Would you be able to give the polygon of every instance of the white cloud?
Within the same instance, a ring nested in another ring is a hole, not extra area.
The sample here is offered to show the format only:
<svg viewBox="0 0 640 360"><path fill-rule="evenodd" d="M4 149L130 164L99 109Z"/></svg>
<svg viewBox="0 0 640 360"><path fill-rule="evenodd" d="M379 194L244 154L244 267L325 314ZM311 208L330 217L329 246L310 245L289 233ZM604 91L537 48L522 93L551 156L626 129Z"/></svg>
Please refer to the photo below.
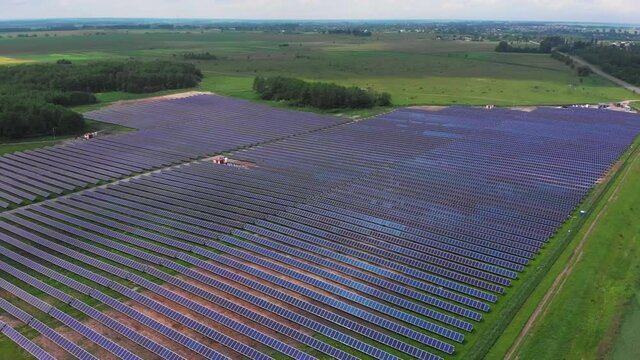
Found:
<svg viewBox="0 0 640 360"><path fill-rule="evenodd" d="M0 18L8 19L25 18L78 17L153 17L176 18L220 18L243 19L459 19L532 20L618 22L639 23L637 0L183 0L179 1L157 0L0 0Z"/></svg>

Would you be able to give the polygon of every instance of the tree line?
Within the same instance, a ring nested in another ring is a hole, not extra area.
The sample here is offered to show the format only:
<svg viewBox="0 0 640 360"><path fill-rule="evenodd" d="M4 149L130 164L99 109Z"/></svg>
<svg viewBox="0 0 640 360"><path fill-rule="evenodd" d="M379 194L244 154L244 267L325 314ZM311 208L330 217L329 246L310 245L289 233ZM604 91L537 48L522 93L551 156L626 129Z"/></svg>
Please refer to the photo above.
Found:
<svg viewBox="0 0 640 360"><path fill-rule="evenodd" d="M551 53L551 57L557 60L561 61L565 63L565 65L570 66L572 69L576 69L578 76L582 77L586 77L590 75L592 71L590 67L585 65L577 66L573 59L569 56L562 53L554 49Z"/></svg>
<svg viewBox="0 0 640 360"><path fill-rule="evenodd" d="M97 103L94 92L121 91L136 93L143 93L171 89L186 88L196 86L202 78L202 74L194 65L160 61L149 62L127 61L105 61L82 65L73 64L69 61L63 60L50 64L21 65L8 67L0 67L0 138L20 138L50 134L54 133L60 135L78 133L84 129L85 123L82 115L74 112L66 107Z"/></svg>
<svg viewBox="0 0 640 360"><path fill-rule="evenodd" d="M563 62L568 66L576 70L578 76L583 77L589 76L592 72L591 68L587 66L577 66L571 58L571 57L563 54L559 51L567 51L571 49L584 49L592 47L595 43L593 40L591 42L581 41L576 41L571 43L562 37L558 36L550 36L542 40L538 47L514 47L505 41L501 41L494 51L499 52L524 53L536 53L540 54L549 53L552 58Z"/></svg>
<svg viewBox="0 0 640 360"><path fill-rule="evenodd" d="M47 95L40 92L21 91L16 93L11 89L0 89L0 138L8 138L17 139L32 135L59 134L69 134L81 131L85 126L84 117L80 114L72 111L64 107L47 101Z"/></svg>
<svg viewBox="0 0 640 360"><path fill-rule="evenodd" d="M355 86L347 87L332 83L312 82L307 82L299 79L279 76L273 77L256 77L254 81L253 88L260 96L263 100L287 101L294 106L309 106L325 110L329 109L352 108L371 108L375 106L387 106L391 105L391 95L385 92L379 93L372 90L366 90Z"/></svg>

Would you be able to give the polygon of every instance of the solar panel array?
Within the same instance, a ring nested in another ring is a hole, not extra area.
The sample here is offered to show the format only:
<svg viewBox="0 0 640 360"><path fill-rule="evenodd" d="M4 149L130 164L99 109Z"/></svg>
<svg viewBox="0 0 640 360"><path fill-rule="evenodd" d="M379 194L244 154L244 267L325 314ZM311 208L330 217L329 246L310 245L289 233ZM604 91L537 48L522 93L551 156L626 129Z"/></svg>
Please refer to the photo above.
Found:
<svg viewBox="0 0 640 360"><path fill-rule="evenodd" d="M53 356L38 346L12 327L1 321L0 322L0 333L7 337L32 355L39 360L56 360Z"/></svg>
<svg viewBox="0 0 640 360"><path fill-rule="evenodd" d="M187 161L211 154L224 152L322 128L345 122L347 119L281 110L241 100L209 95L198 95L184 98L151 102L147 101L114 105L86 114L87 117L139 129L140 131L96 138L89 141L78 140L61 145L0 156L0 210L71 191Z"/></svg>
<svg viewBox="0 0 640 360"><path fill-rule="evenodd" d="M257 167L242 168L199 161L27 207L0 216L0 268L2 289L63 323L114 354L136 351L90 333L49 304L22 290L32 287L74 308L132 340L138 348L164 358L239 358L266 359L285 355L297 359L329 358L352 359L367 356L377 359L440 359L454 353L570 214L640 132L640 123L635 116L598 111L545 109L529 112L457 108L435 112L405 109L363 121L303 134L236 152L230 157L255 162ZM58 330L39 328L69 353L83 351L54 333ZM32 327L32 319L16 306L0 301L0 307ZM138 108L110 114L120 121L154 105L142 103ZM137 125L155 131L154 123L140 119Z"/></svg>

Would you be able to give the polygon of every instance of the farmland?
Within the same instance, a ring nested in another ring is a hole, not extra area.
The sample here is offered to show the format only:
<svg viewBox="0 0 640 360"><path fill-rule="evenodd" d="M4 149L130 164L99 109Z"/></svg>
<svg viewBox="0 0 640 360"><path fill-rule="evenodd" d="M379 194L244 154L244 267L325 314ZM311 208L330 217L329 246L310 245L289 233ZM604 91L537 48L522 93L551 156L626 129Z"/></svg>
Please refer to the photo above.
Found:
<svg viewBox="0 0 640 360"><path fill-rule="evenodd" d="M88 352L109 358L109 352L132 356L251 358L440 359L479 356L478 349L493 336L490 329L504 321L502 317L554 252L564 241L554 234L640 131L634 115L583 109L539 109L532 112L457 107L434 111L406 108L354 123L344 118L272 108L246 101L202 94L188 96L117 104L85 114L90 118L132 128L137 131L7 156L0 160L7 189L18 189L4 203L14 211L0 215L1 287L5 292L0 319L44 347L45 351ZM57 347L45 342L57 333L82 333L89 340L81 345L58 341ZM228 165L214 164L206 157L222 153L232 160ZM19 174L23 185L11 184L11 170ZM105 337L94 330L109 327ZM604 113L609 117L609 124L599 122ZM186 337L177 337L176 325Z"/></svg>
<svg viewBox="0 0 640 360"><path fill-rule="evenodd" d="M20 38L0 38L0 48L4 56L25 61L53 61L63 58L78 62L106 59L181 59L180 55L187 52L216 54L217 60L195 61L206 77L200 89L224 95L255 99L256 95L250 90L254 76L285 75L310 80L330 81L345 85L353 85L391 93L395 105L440 104L481 105L489 103L500 105L543 105L602 102L639 97L595 76L581 80L571 69L546 55L494 53L495 43L433 40L433 35L380 33L370 38L358 38L324 34L285 34L254 32L157 32L116 31L101 35L66 34L54 37Z"/></svg>

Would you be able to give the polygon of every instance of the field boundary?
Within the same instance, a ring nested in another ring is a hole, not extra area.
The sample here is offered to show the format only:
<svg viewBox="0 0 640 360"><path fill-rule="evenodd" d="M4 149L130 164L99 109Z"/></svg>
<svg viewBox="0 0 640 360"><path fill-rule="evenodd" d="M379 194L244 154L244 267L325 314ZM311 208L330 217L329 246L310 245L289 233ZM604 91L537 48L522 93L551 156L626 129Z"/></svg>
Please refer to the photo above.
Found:
<svg viewBox="0 0 640 360"><path fill-rule="evenodd" d="M519 287L510 302L505 304L495 321L486 331L484 335L469 351L469 359L477 360L484 359L522 308L531 295L543 281L553 266L586 223L596 221L587 216L578 218L577 222L568 229L564 236L555 240L560 243L547 254L541 254L544 258L539 266L534 269L535 273L523 283ZM619 169L613 173L607 182L602 187L594 189L578 207L588 212L598 207L614 185L618 183L619 178L628 168L631 161L639 154L640 145L637 145L637 139L621 157L618 161ZM559 231L566 230L562 226ZM616 165L611 168L615 169Z"/></svg>

